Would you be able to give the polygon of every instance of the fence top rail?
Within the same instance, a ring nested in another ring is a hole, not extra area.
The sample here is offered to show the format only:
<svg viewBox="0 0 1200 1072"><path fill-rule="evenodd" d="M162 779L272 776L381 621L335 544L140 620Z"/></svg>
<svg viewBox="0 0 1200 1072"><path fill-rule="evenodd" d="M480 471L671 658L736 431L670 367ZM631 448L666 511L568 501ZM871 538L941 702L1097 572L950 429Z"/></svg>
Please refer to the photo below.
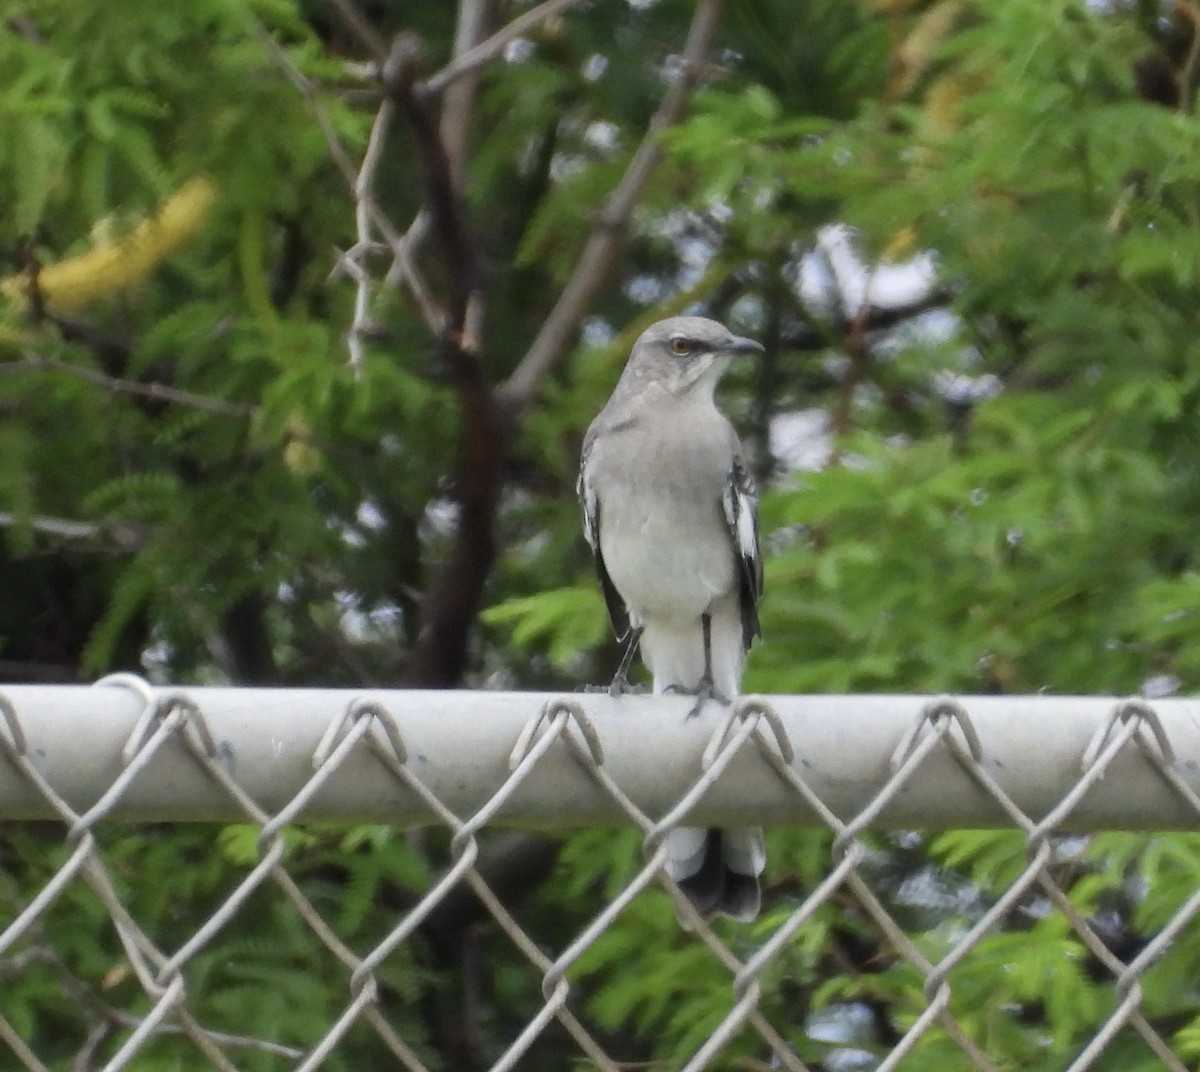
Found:
<svg viewBox="0 0 1200 1072"><path fill-rule="evenodd" d="M816 826L823 823L779 773L781 764L806 783L836 816L859 816L907 755L917 765L871 825L926 829L1009 826L1012 821L976 776L986 774L1034 821L1049 813L1078 783L1085 768L1102 758L1105 768L1070 812L1069 829L1196 829L1196 813L1180 795L1179 782L1200 793L1200 700L1123 701L1115 697L1025 696L815 695L744 697L729 710L713 702L691 720L689 697L407 690L156 688L131 680L97 686L0 686L0 819L46 819L56 814L29 768L79 813L104 800L108 818L162 821L238 821L246 808L228 790L231 781L270 816L291 805L293 821L364 821L414 825L440 820L395 769L399 765L458 817L474 814L494 797L524 753L529 770L489 819L497 824L561 830L629 821L595 776L597 765L648 816L662 816L689 791L719 743L740 735L737 750L690 815L696 823Z"/></svg>

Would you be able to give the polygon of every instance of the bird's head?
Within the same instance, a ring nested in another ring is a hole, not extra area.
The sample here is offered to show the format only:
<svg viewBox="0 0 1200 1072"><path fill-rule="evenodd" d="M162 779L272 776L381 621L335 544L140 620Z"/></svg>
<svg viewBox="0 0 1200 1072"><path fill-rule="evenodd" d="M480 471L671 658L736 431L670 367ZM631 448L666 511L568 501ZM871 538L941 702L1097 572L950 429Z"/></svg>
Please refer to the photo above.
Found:
<svg viewBox="0 0 1200 1072"><path fill-rule="evenodd" d="M700 392L711 398L714 388L733 357L746 354L761 354L764 348L754 340L734 335L719 322L702 317L682 316L659 321L645 330L634 344L626 370L626 377L636 379L642 385L653 383L675 397Z"/></svg>

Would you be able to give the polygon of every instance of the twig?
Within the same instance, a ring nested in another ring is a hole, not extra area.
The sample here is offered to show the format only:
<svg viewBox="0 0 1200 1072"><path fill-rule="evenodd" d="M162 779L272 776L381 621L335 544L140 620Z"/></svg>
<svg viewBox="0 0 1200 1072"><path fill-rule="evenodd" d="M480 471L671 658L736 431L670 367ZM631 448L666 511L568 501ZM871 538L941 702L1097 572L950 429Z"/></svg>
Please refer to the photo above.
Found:
<svg viewBox="0 0 1200 1072"><path fill-rule="evenodd" d="M309 110L317 121L327 146L331 158L342 173L351 189L355 186L357 174L349 155L342 144L313 84L298 68L266 27L258 22L258 34L264 46L280 68L304 98Z"/></svg>
<svg viewBox="0 0 1200 1072"><path fill-rule="evenodd" d="M389 226L380 230L389 243L393 254L392 264L384 278L386 285L394 286L404 278L431 331L440 336L446 325L446 315L437 305L416 266L415 253L428 232L430 219L426 210L421 209L404 235L399 235ZM459 82L444 97L439 132L450 166L450 172L456 187L461 187L464 160L477 79L471 78ZM461 0L455 34L454 53L460 55L475 46L483 35L491 15L492 0ZM362 245L365 229L364 204L374 216L380 215L371 193L371 184L361 181L369 171L365 157L355 190L359 239ZM355 309L355 327L361 323L360 310L365 286L361 281ZM354 360L353 344L357 333L351 328L352 364ZM395 105L386 99L383 105L391 109Z"/></svg>
<svg viewBox="0 0 1200 1072"><path fill-rule="evenodd" d="M770 439L770 426L779 394L780 348L784 302L787 290L780 264L781 256L774 259L770 266L769 280L764 297L766 304L765 322L760 340L765 348L765 353L756 363L756 386L754 408L754 432L755 450L753 459L755 476L761 487L766 485L775 468Z"/></svg>
<svg viewBox="0 0 1200 1072"><path fill-rule="evenodd" d="M27 353L17 360L0 363L0 375L11 375L23 372L55 372L106 388L116 393L148 398L181 405L216 414L245 418L254 415L255 407L248 404L232 403L172 387L157 382L143 383L113 377L92 369L50 357Z"/></svg>
<svg viewBox="0 0 1200 1072"><path fill-rule="evenodd" d="M432 227L439 240L446 261L450 288L449 312L452 330L463 333L476 316L471 307L481 302L481 269L463 201L454 177L454 170L435 119L415 79L415 62L420 50L419 42L412 34L400 34L394 43L383 69L383 84L386 93L405 116L411 130L421 166L426 206ZM472 347L477 340L471 340L463 349Z"/></svg>
<svg viewBox="0 0 1200 1072"><path fill-rule="evenodd" d="M388 49L371 24L352 0L329 0L346 26L382 66L388 54Z"/></svg>
<svg viewBox="0 0 1200 1072"><path fill-rule="evenodd" d="M886 329L927 312L947 306L953 299L954 291L947 287L939 287L910 302L893 306L875 307L864 303L851 320L840 312L833 322L825 322L815 326L808 324L798 324L783 330L780 341L781 348L789 351L814 352L835 346L849 333L855 330L867 332Z"/></svg>
<svg viewBox="0 0 1200 1072"><path fill-rule="evenodd" d="M848 361L830 423L831 433L835 445L830 464L838 464L841 456L840 442L849 430L854 403L860 386L867 378L874 358L868 338L873 286L876 278L877 266L872 266L867 270L860 297L852 293L852 288L843 277L846 266L844 257L834 258L826 241L818 239L817 250L824 261L836 298L834 305L840 319L845 323L850 306L854 311L841 335L841 348ZM855 268L860 268L859 259L855 255Z"/></svg>
<svg viewBox="0 0 1200 1072"><path fill-rule="evenodd" d="M472 112L479 76L477 68L450 86L442 99L440 131L456 184L461 188L463 181L463 168ZM478 45L485 35L492 17L495 0L460 0L453 49L456 58L469 52Z"/></svg>
<svg viewBox="0 0 1200 1072"><path fill-rule="evenodd" d="M355 246L339 256L332 275L342 271L357 282L368 277L361 258L374 244L365 237L370 228L364 225L364 216L385 241L392 255L392 264L384 279L387 286L394 288L404 281L430 330L440 334L445 318L433 299L415 263L413 251L423 233L420 214L406 234L401 234L375 201L370 183L364 181L367 159L361 168L356 168L337 134L313 84L296 66L266 28L260 25L259 33L263 43L278 65L302 96L321 130L331 159L342 174L355 198L355 213L357 233ZM356 294L355 317L348 342L352 365L358 367L354 339L363 332L367 318L361 286ZM364 186L370 195L363 200L358 193ZM374 139L379 122L378 115L371 131ZM393 105L385 101L380 110L391 109Z"/></svg>
<svg viewBox="0 0 1200 1072"><path fill-rule="evenodd" d="M92 986L72 973L57 951L41 938L45 931L39 925L35 932L39 939L38 944L29 949L27 959L45 965L56 978L62 990L75 1004L82 1015L85 1009L94 1024L106 1023L129 1029L137 1028L144 1022L144 1018L109 1005L100 997ZM201 1028L204 1035L215 1043L233 1048L247 1049L293 1059L303 1056L304 1050L269 1040ZM179 1024L165 1023L155 1027L154 1035L181 1035L184 1029Z"/></svg>
<svg viewBox="0 0 1200 1072"><path fill-rule="evenodd" d="M340 263L357 284L353 318L348 337L348 345L351 369L357 374L361 373L365 362L364 335L373 330L370 315L372 277L362 261L378 248L372 233L372 209L375 205L373 188L377 169L395 109L392 103L385 99L381 104L374 120L361 166L354 183L355 215L357 240L354 246L342 256Z"/></svg>
<svg viewBox="0 0 1200 1072"><path fill-rule="evenodd" d="M541 22L579 2L579 0L543 0L545 1L524 14L514 19L493 35L462 53L424 82L424 89L432 94L439 94L451 83L465 74L481 66L502 51L507 44L521 36Z"/></svg>
<svg viewBox="0 0 1200 1072"><path fill-rule="evenodd" d="M97 524L50 517L39 517L21 518L9 512L0 512L0 527L10 527L26 525L33 530L70 539L90 538L101 534L101 527Z"/></svg>
<svg viewBox="0 0 1200 1072"><path fill-rule="evenodd" d="M389 220L385 226L379 226L392 251L393 261L385 277L385 282L392 286L396 285L400 279L404 280L430 331L440 336L447 322L447 315L437 302L417 267L415 256L428 232L429 217L423 208L417 213L407 231L402 235L396 232Z"/></svg>
<svg viewBox="0 0 1200 1072"><path fill-rule="evenodd" d="M1192 37L1184 63L1177 76L1178 99L1177 109L1184 114L1191 114L1194 95L1194 83L1198 64L1200 64L1200 8L1190 0L1175 0L1175 9L1192 23Z"/></svg>
<svg viewBox="0 0 1200 1072"><path fill-rule="evenodd" d="M543 382L565 355L570 340L591 301L605 279L617 251L621 234L662 154L660 134L680 119L691 90L698 78L720 14L722 0L699 0L688 34L678 80L667 90L620 182L610 196L591 231L572 274L522 361L501 389L504 400L511 408L519 410L533 400Z"/></svg>
<svg viewBox="0 0 1200 1072"><path fill-rule="evenodd" d="M425 206L409 233L414 240L427 227L441 254L448 289L447 316L439 333L440 354L458 397L461 428L454 487L459 513L449 557L425 593L420 612L421 626L411 661L408 684L419 687L448 687L460 683L467 664L468 640L496 553L495 520L503 478L502 464L508 431L501 417L479 355L483 311L483 282L480 258L456 176L455 168L427 95L415 77L419 42L411 35L398 36L381 71L385 94L408 122L419 163ZM455 35L459 42L468 39L466 33Z"/></svg>

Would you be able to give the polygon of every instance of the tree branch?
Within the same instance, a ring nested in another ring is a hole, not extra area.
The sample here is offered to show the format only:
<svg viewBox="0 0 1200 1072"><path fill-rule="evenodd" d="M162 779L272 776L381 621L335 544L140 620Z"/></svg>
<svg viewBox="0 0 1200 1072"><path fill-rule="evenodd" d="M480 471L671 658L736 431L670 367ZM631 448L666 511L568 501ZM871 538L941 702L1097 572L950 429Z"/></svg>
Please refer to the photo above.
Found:
<svg viewBox="0 0 1200 1072"><path fill-rule="evenodd" d="M425 82L424 87L429 93L438 94L457 79L481 66L499 54L507 44L521 36L541 22L579 2L579 0L545 0L541 4L513 20L490 37L454 57L452 61Z"/></svg>
<svg viewBox="0 0 1200 1072"><path fill-rule="evenodd" d="M449 86L442 100L440 133L456 184L461 188L463 181L463 168L472 112L479 79L478 68L468 68L462 77ZM494 14L495 0L459 0L459 10L454 43L454 55L458 57L468 53L483 40Z"/></svg>
<svg viewBox="0 0 1200 1072"><path fill-rule="evenodd" d="M405 234L401 234L379 207L374 198L374 169L368 167L369 149L361 167L356 169L340 139L313 83L301 72L267 29L259 25L259 37L279 67L302 96L321 130L330 157L345 179L355 199L356 239L354 246L340 254L333 273L343 272L358 284L354 317L348 340L352 367L358 367L361 357L361 346L356 351L356 340L369 331L369 274L363 262L368 253L378 248L374 235L376 230L390 249L393 260L384 282L391 288L404 281L431 331L440 332L444 320L415 264L412 253L421 236L423 224L420 214ZM378 114L371 135L382 122Z"/></svg>
<svg viewBox="0 0 1200 1072"><path fill-rule="evenodd" d="M364 337L372 331L374 326L370 318L372 276L362 261L377 248L372 231L372 217L375 206L374 181L390 124L395 111L393 103L385 99L381 104L374 120L361 166L354 180L356 244L341 257L336 270L342 270L354 280L356 287L353 317L347 340L351 367L356 374L362 371L365 361Z"/></svg>
<svg viewBox="0 0 1200 1072"><path fill-rule="evenodd" d="M106 388L112 392L167 402L221 415L245 418L253 415L255 407L248 404L238 404L171 387L157 382L143 383L113 377L98 371L54 358L27 353L18 360L0 363L0 375L11 375L23 372L55 372Z"/></svg>
<svg viewBox="0 0 1200 1072"><path fill-rule="evenodd" d="M374 27L352 0L329 0L346 26L374 57L381 69L387 58L388 50L383 40L378 34Z"/></svg>
<svg viewBox="0 0 1200 1072"><path fill-rule="evenodd" d="M225 668L233 682L243 685L271 685L279 683L280 675L271 641L271 633L267 621L269 601L262 591L255 589L243 594L222 612L220 619L219 645Z"/></svg>
<svg viewBox="0 0 1200 1072"><path fill-rule="evenodd" d="M659 139L662 132L680 120L689 95L698 79L716 27L721 8L721 0L699 0L684 48L679 79L667 90L623 176L605 204L581 252L575 269L522 361L502 388L503 401L516 411L531 403L545 380L564 357L572 337L593 298L606 279L626 225L662 155Z"/></svg>
<svg viewBox="0 0 1200 1072"><path fill-rule="evenodd" d="M613 261L626 224L662 154L658 141L661 131L679 120L711 43L721 6L720 0L698 0L677 79L667 89L642 142L596 222L582 252L580 262L530 350L503 393L492 391L479 357L484 302L482 264L460 191L461 157L455 156L456 120L438 123L430 105L437 91L497 53L527 26L569 5L566 0L543 3L484 42L468 48L436 77L423 84L415 72L419 41L412 35L400 34L384 59L376 33L351 0L330 0L353 33L378 58L385 96L405 118L413 138L425 194L422 214L444 262L448 291L445 324L439 332L440 355L459 397L461 435L454 491L460 512L450 555L422 601L421 625L408 676L409 684L443 688L460 682L467 663L467 642L496 553L494 528L502 481L502 461L519 408L529 401L566 352L571 337ZM470 16L475 28L459 26L455 47L463 47L478 33L479 0L461 0L460 19Z"/></svg>
<svg viewBox="0 0 1200 1072"><path fill-rule="evenodd" d="M278 66L301 95L320 128L330 156L352 190L356 179L356 170L313 84L298 68L268 29L256 20L257 31L260 40Z"/></svg>
<svg viewBox="0 0 1200 1072"><path fill-rule="evenodd" d="M835 346L853 332L870 332L887 329L927 312L950 305L955 293L950 287L938 287L912 302L886 307L863 306L853 318L840 315L817 326L805 323L791 325L781 332L780 344L783 349L804 352L815 352Z"/></svg>
<svg viewBox="0 0 1200 1072"><path fill-rule="evenodd" d="M495 521L502 483L502 462L510 430L501 417L479 356L484 300L481 262L456 175L457 170L414 70L419 45L413 36L399 35L382 70L384 91L408 123L419 160L430 230L440 249L449 286L447 323L440 335L440 355L458 395L461 425L455 487L459 516L450 555L422 600L421 625L407 680L414 686L447 687L460 683L467 666L468 640L496 554ZM466 31L455 36L461 44L471 38Z"/></svg>
<svg viewBox="0 0 1200 1072"><path fill-rule="evenodd" d="M478 256L451 160L434 117L416 78L416 62L420 52L420 42L414 35L405 33L396 38L382 71L384 90L408 121L420 162L426 205L433 230L439 241L446 261L450 290L449 315L453 332L464 333L476 326L469 322L479 313L471 307L481 302L481 270ZM467 346L473 348L478 339L470 339Z"/></svg>
<svg viewBox="0 0 1200 1072"><path fill-rule="evenodd" d="M127 554L137 552L144 546L146 537L144 529L136 525L107 522L87 522L49 516L22 516L6 511L0 511L0 529L26 527L32 531L64 541L73 540L98 542L100 551Z"/></svg>

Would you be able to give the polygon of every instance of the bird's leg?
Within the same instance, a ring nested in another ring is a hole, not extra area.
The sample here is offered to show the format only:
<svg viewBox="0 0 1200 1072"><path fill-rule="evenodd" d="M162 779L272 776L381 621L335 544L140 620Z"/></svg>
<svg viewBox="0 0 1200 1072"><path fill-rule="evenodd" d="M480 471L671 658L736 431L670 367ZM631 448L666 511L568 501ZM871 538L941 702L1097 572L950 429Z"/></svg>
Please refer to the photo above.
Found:
<svg viewBox="0 0 1200 1072"><path fill-rule="evenodd" d="M712 669L711 626L711 615L705 612L701 617L702 634L704 657L704 670L695 690L689 690L673 686L666 691L693 695L697 696L697 701L686 717L690 719L697 716L706 700L714 699L723 704L731 703L730 699L716 691Z"/></svg>
<svg viewBox="0 0 1200 1072"><path fill-rule="evenodd" d="M614 697L634 691L634 687L629 683L628 672L643 632L643 627L639 626L630 630L629 638L616 673L608 689L610 695Z"/></svg>
<svg viewBox="0 0 1200 1072"><path fill-rule="evenodd" d="M695 707L689 712L688 719L697 716L706 699L714 699L723 704L727 704L731 701L716 691L712 672L711 616L708 612L701 615L702 634L704 657L704 672L698 684L696 694L698 698Z"/></svg>

